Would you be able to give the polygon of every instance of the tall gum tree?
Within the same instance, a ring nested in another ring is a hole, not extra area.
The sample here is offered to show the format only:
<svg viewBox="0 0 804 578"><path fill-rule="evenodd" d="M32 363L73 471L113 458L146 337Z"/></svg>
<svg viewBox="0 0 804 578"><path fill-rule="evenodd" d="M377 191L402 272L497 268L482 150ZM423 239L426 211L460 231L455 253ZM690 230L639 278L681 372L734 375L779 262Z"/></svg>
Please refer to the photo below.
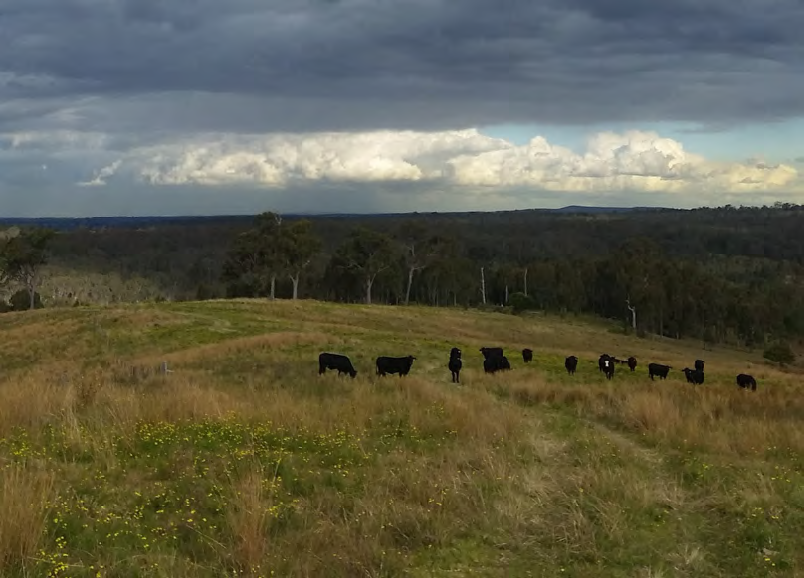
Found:
<svg viewBox="0 0 804 578"><path fill-rule="evenodd" d="M254 287L259 295L264 294L267 288L271 299L275 299L276 278L283 270L283 262L281 252L282 241L281 236L282 219L279 215L272 212L265 212L256 217L252 228L236 237L227 255L223 267L222 278L227 281L244 281Z"/></svg>
<svg viewBox="0 0 804 578"><path fill-rule="evenodd" d="M427 226L421 222L415 221L398 228L393 236L402 249L402 254L407 275L404 304L409 305L411 290L415 274L425 269L433 264L443 252L447 241L444 237L430 233Z"/></svg>
<svg viewBox="0 0 804 578"><path fill-rule="evenodd" d="M279 251L284 264L284 268L292 283L292 299L298 299L298 290L300 278L303 272L309 265L312 259L321 249L323 243L312 233L312 223L306 219L282 225Z"/></svg>
<svg viewBox="0 0 804 578"><path fill-rule="evenodd" d="M390 236L366 227L355 227L337 251L337 259L342 263L344 268L351 271L360 277L365 291L366 304L371 304L372 288L378 275L384 271L392 267L397 256L394 250L394 243Z"/></svg>

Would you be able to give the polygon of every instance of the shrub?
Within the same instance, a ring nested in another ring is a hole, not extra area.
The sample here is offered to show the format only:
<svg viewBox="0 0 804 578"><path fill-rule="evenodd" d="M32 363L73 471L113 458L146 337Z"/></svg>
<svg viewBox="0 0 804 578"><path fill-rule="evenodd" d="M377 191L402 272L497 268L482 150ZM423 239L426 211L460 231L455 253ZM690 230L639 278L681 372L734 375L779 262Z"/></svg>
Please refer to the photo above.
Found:
<svg viewBox="0 0 804 578"><path fill-rule="evenodd" d="M537 304L533 298L521 292L514 292L509 297L509 303L516 314L524 311L538 309Z"/></svg>
<svg viewBox="0 0 804 578"><path fill-rule="evenodd" d="M768 360L783 365L793 363L796 357L791 348L787 342L780 341L767 348L764 352L763 357Z"/></svg>
<svg viewBox="0 0 804 578"><path fill-rule="evenodd" d="M9 300L11 307L14 311L24 311L30 309L30 296L27 289L20 289L11 296ZM36 291L34 294L34 308L39 309L43 307L40 294Z"/></svg>

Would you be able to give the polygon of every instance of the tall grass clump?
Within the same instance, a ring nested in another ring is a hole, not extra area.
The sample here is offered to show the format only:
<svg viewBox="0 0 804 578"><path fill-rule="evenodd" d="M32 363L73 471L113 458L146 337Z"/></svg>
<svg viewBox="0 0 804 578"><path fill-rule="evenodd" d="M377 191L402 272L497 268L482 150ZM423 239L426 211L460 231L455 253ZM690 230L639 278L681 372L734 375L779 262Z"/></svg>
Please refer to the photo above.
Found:
<svg viewBox="0 0 804 578"><path fill-rule="evenodd" d="M54 477L52 473L21 465L8 464L0 472L0 569L6 571L16 567L24 567L30 564L31 559L37 552L46 526L50 503L54 487Z"/></svg>

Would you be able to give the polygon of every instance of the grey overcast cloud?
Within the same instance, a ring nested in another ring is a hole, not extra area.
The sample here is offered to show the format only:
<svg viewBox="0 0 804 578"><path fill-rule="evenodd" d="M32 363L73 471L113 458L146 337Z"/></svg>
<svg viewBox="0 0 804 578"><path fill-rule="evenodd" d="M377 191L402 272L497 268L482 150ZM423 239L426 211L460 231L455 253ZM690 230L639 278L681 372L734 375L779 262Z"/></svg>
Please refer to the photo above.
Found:
<svg viewBox="0 0 804 578"><path fill-rule="evenodd" d="M265 210L343 212L493 210L563 206L568 204L689 206L804 201L804 6L800 0L450 0L1 0L0 19L0 216L184 215L254 213Z"/></svg>

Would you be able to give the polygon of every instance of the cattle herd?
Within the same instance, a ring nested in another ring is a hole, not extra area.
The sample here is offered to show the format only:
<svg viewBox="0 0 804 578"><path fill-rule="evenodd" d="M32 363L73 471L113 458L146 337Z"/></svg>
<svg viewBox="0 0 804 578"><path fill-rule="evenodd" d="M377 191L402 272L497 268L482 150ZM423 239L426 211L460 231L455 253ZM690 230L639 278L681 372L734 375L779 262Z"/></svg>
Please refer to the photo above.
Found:
<svg viewBox="0 0 804 578"><path fill-rule="evenodd" d="M381 356L376 359L376 375L381 376L397 373L400 377L408 374L416 357L409 355L404 357L395 357ZM347 374L353 378L358 374L349 358L341 354L322 352L319 356L319 374L324 374L327 369L337 370L338 375ZM484 356L483 367L485 372L492 374L502 370L510 370L511 366L501 347L481 347L479 351ZM615 371L615 364L626 364L632 373L637 369L637 359L632 356L624 360L603 353L598 360L599 369L609 381L613 378ZM448 367L450 371L453 383L460 383L460 372L462 368L462 351L454 346L450 352ZM694 370L686 367L682 370L688 383L697 384L704 384L704 361L699 359L694 361ZM672 366L651 362L648 366L648 374L651 380L666 378ZM753 376L742 373L736 376L736 383L741 388L756 391L757 383ZM569 375L575 375L579 358L573 355L565 359L565 368ZM522 352L523 362L530 363L533 359L533 349L524 348Z"/></svg>

